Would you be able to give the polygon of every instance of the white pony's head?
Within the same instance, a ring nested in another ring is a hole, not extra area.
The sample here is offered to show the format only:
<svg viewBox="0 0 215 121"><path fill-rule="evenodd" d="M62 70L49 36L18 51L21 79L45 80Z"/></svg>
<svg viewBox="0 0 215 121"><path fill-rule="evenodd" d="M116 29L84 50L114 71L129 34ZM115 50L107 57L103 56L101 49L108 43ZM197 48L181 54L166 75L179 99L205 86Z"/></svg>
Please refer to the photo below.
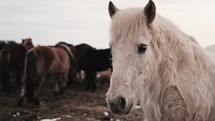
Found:
<svg viewBox="0 0 215 121"><path fill-rule="evenodd" d="M151 27L153 26L153 22L156 16L156 9L155 5L152 0L150 0L144 8L117 9L111 1L109 4L109 13L112 20L111 31L111 39L110 44L112 51L112 57L113 71L110 83L109 89L106 95L106 100L110 108L114 113L119 114L125 114L129 113L133 106L135 100L135 96L138 92L140 88L142 88L147 85L147 81L151 74L150 65L149 61L153 61L152 56L150 44L152 38L152 34Z"/></svg>

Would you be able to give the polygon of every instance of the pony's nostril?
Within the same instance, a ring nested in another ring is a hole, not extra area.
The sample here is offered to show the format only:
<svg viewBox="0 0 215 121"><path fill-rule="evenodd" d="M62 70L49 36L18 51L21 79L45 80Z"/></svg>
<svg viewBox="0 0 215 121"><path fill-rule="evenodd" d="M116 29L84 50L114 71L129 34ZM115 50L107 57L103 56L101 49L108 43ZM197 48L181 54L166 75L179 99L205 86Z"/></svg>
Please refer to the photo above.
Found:
<svg viewBox="0 0 215 121"><path fill-rule="evenodd" d="M121 97L118 97L117 108L119 111L124 111L126 107L126 102L125 98Z"/></svg>
<svg viewBox="0 0 215 121"><path fill-rule="evenodd" d="M107 105L111 110L113 113L121 115L126 113L126 99L124 97L120 96L115 98L109 98L111 99L108 98L106 99Z"/></svg>

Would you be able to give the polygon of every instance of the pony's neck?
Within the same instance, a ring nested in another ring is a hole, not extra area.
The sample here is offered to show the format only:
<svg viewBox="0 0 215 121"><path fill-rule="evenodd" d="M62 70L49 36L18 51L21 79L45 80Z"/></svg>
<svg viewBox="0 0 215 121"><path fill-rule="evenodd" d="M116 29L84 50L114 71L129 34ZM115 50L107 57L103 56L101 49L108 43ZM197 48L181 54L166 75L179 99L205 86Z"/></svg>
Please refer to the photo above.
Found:
<svg viewBox="0 0 215 121"><path fill-rule="evenodd" d="M211 73L215 72L213 68L211 68L212 65L204 49L197 43L195 39L181 31L179 28L166 19L158 15L155 20L152 26L153 32L152 30L153 38L150 44L154 55L151 56L152 60L157 60L155 66L157 67L151 67L155 73L151 76L150 82L160 82L158 83L153 83L157 85L153 85L149 89L154 87L160 89L160 93L163 88L169 85L177 85L176 83L187 82L181 78L177 78L182 76L183 74L186 78L190 78L194 81L202 80L205 85L214 85L206 87L214 90L215 82ZM159 94L154 96L159 100ZM149 90L149 92L154 92L153 90ZM208 78L211 81L207 81ZM181 74L180 76L177 74ZM150 65L153 66L155 65Z"/></svg>
<svg viewBox="0 0 215 121"><path fill-rule="evenodd" d="M175 25L165 18L161 16L157 15L157 16L152 26L153 32L152 30L153 37L154 37L152 42L151 43L152 45L157 46L158 49L163 52L163 54L169 55L169 53L173 53L180 52L178 51L182 48L189 48L191 45L191 36L188 35L183 32ZM197 45L198 43L195 40L195 42ZM194 41L194 39L192 37L193 43Z"/></svg>
<svg viewBox="0 0 215 121"><path fill-rule="evenodd" d="M154 76L150 76L154 78L153 80L157 80L160 79L161 81L170 80L173 78L174 74L176 71L179 65L183 60L183 64L189 63L189 61L193 59L189 57L189 56L193 54L192 50L188 50L192 47L192 43L194 42L190 41L191 37L182 32L177 26L176 26L166 19L158 15L157 16L152 26L152 34L153 38L150 44L152 50L154 55L152 55L151 60L155 60L157 61L152 63L156 63L154 67L150 67L156 70L152 70L157 73L156 77ZM161 82L161 84L166 84L166 82ZM197 44L196 41L195 44Z"/></svg>
<svg viewBox="0 0 215 121"><path fill-rule="evenodd" d="M153 38L150 44L151 44L152 49L154 52L158 61L159 65L162 64L167 63L168 65L171 64L178 64L182 62L183 61L184 62L183 64L186 62L193 61L195 60L194 55L195 55L194 48L202 48L197 42L194 38L188 35L183 32L175 25L168 20L158 15L157 16L153 24L152 30L153 28L152 35L153 33Z"/></svg>

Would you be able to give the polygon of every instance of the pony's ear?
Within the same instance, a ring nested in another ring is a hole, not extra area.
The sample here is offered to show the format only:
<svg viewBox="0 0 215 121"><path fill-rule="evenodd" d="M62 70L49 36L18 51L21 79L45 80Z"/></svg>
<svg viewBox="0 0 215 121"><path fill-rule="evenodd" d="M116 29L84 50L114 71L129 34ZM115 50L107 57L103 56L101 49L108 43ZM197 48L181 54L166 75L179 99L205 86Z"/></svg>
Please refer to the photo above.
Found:
<svg viewBox="0 0 215 121"><path fill-rule="evenodd" d="M153 1L151 0L149 0L149 1L145 7L144 9L144 13L146 17L148 24L152 23L155 17L156 13L156 7Z"/></svg>
<svg viewBox="0 0 215 121"><path fill-rule="evenodd" d="M110 17L112 18L112 17L118 10L117 6L116 8L115 6L112 2L111 0L109 3L108 9Z"/></svg>

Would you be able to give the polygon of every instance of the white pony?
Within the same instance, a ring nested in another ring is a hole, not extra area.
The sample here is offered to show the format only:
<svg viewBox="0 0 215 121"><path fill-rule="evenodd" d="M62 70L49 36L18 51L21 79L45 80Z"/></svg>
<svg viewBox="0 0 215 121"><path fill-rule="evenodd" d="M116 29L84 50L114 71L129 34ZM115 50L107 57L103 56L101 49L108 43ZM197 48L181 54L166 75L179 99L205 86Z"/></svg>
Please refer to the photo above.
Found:
<svg viewBox="0 0 215 121"><path fill-rule="evenodd" d="M194 38L188 35L183 32L169 21L156 13L156 8L153 1L149 0L148 4L143 8L118 9L111 1L109 4L109 13L112 20L110 31L111 37L110 45L112 50L113 71L109 89L106 95L106 99L108 106L112 112L121 115L128 114L134 106L136 101L140 101L144 114L144 121L215 121L214 114L215 116L215 65L211 64L214 63L209 57L206 52L198 43Z"/></svg>

